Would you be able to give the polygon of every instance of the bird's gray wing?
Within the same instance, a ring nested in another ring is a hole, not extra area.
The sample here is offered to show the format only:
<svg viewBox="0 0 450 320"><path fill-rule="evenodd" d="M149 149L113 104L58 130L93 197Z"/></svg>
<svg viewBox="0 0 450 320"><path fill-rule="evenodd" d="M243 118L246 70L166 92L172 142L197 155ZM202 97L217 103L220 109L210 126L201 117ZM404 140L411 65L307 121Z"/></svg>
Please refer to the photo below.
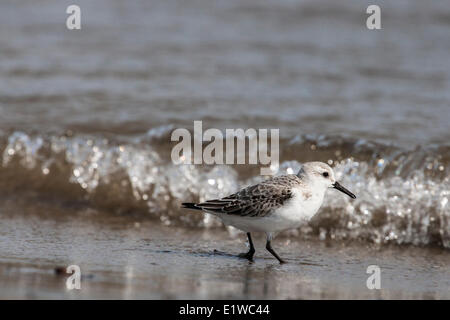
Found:
<svg viewBox="0 0 450 320"><path fill-rule="evenodd" d="M245 188L238 192L224 198L206 201L202 203L196 204L196 206L210 213L236 215L250 217L263 217L271 214L276 209L282 206L288 199L292 198L292 191L290 186L286 185L270 183L262 183Z"/></svg>

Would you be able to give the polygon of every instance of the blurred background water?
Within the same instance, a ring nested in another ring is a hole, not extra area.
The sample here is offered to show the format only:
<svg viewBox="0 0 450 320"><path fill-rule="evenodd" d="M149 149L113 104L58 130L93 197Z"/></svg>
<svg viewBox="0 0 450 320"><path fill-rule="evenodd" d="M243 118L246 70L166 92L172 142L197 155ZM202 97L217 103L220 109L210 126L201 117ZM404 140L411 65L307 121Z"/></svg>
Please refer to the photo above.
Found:
<svg viewBox="0 0 450 320"><path fill-rule="evenodd" d="M66 206L150 217L164 225L207 227L219 226L219 222L178 209L180 202L223 196L260 179L258 166L174 166L170 159L170 133L177 127L192 129L194 120L203 120L203 128L280 128L281 173L297 170L300 162L311 160L325 161L334 166L342 183L359 196L353 203L342 197L329 197L317 219L304 228L285 234L294 237L315 237L319 239L355 239L383 244L392 242L450 248L449 172L450 160L450 8L447 1L377 1L382 11L382 30L371 31L366 28L366 9L371 1L296 1L290 0L164 1L76 1L81 8L81 31L67 30L65 24L68 1L37 0L27 1L1 0L0 8L0 212L42 213L42 207L33 204L45 202L45 214L62 215Z"/></svg>

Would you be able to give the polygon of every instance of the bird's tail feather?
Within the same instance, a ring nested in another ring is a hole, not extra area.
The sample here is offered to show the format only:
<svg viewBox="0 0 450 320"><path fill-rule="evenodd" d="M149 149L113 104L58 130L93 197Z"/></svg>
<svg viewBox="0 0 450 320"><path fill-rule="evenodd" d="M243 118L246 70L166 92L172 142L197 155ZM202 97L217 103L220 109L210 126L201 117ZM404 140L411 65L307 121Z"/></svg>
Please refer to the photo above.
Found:
<svg viewBox="0 0 450 320"><path fill-rule="evenodd" d="M194 203L182 203L182 208L187 208L197 210L203 210L199 207L195 205L197 204Z"/></svg>

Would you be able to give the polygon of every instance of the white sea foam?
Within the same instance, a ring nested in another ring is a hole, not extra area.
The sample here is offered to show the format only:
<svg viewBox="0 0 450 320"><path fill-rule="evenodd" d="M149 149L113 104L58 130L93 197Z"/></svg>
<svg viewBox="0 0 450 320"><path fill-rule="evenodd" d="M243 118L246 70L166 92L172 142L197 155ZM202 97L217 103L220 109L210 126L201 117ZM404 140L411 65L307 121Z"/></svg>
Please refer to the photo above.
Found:
<svg viewBox="0 0 450 320"><path fill-rule="evenodd" d="M108 140L102 137L90 136L46 136L32 135L22 132L14 132L0 139L0 151L2 155L0 171L0 187L4 195L10 192L49 192L62 198L73 200L81 199L88 200L88 205L121 212L135 211L154 216L166 224L212 227L221 225L217 220L179 210L180 201L199 201L227 195L245 186L262 180L261 176L250 174L248 166L196 166L188 165L174 166L168 159L171 145L149 140L147 135L141 138ZM450 248L450 209L447 201L450 196L449 165L449 148L445 146L434 146L427 149L420 148L410 151L371 142L364 143L358 140L308 136L281 142L281 149L289 149L280 166L280 174L297 172L300 166L299 160L308 161L316 154L316 160L327 162L333 166L339 181L357 195L357 199L350 202L345 196L327 196L319 214L307 225L293 232L287 232L286 236L315 237L322 239L350 239L365 240L381 244L389 243L423 245L436 245ZM158 137L164 134L158 131Z"/></svg>

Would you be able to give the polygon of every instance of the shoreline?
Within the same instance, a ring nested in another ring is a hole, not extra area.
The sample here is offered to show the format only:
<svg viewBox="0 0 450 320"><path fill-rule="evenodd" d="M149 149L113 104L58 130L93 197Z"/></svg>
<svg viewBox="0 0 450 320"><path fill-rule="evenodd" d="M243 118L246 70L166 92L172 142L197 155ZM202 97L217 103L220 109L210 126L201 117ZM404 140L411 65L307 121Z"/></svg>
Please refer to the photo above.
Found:
<svg viewBox="0 0 450 320"><path fill-rule="evenodd" d="M255 237L256 254L254 264L234 256L245 249L244 236L232 239L226 231L208 230L192 230L158 225L153 221L136 221L126 217L106 218L101 216L94 218L75 216L70 218L56 219L19 216L5 216L0 229L0 299L280 299L450 299L450 254L446 249L392 246L379 248L374 246L352 243L318 241L314 240L301 241L290 238L276 238L273 245L288 263L282 266L264 250L264 241L262 236ZM56 268L63 268L73 264L79 265L81 269L81 290L67 290L65 284L68 274L54 272ZM369 276L366 272L369 265L378 265L381 269L381 290L369 290L365 284ZM214 250L227 253L215 255Z"/></svg>

